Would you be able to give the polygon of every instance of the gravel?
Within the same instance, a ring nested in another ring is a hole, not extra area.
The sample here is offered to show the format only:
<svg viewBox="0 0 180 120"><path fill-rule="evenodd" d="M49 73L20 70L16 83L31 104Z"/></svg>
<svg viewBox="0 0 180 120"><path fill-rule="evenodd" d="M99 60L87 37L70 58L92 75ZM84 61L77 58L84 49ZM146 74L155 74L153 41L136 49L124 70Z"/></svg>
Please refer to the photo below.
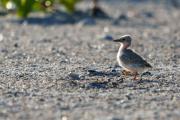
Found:
<svg viewBox="0 0 180 120"><path fill-rule="evenodd" d="M135 3L133 2L119 2L115 2L102 1L102 6L109 16L108 19L99 19L90 18L81 13L75 13L78 15L68 16L64 15L62 21L61 17L62 13L58 12L51 15L32 14L29 19L21 21L17 20L14 16L0 17L0 111L0 119L9 120L31 120L35 119L42 120L130 120L178 120L180 116L180 36L180 23L179 25L180 14L179 9L175 8L164 3L150 2ZM152 64L153 68L143 75L141 81L132 81L133 76L125 76L121 74L122 68L117 65L116 58L119 44L111 42L113 38L117 38L125 34L130 34L133 38L131 47ZM87 6L87 1L81 3L78 7L85 11Z"/></svg>

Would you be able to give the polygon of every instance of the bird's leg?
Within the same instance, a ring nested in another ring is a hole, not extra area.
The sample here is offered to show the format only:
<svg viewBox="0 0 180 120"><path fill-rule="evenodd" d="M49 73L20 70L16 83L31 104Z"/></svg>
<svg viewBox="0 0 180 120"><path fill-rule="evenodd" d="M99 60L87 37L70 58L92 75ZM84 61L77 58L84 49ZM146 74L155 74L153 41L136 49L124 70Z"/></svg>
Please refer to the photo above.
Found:
<svg viewBox="0 0 180 120"><path fill-rule="evenodd" d="M124 70L123 69L122 74L126 76L130 74L131 72Z"/></svg>
<svg viewBox="0 0 180 120"><path fill-rule="evenodd" d="M125 75L126 77L126 71L124 70L122 70L122 75Z"/></svg>
<svg viewBox="0 0 180 120"><path fill-rule="evenodd" d="M143 74L140 75L140 80L142 80L142 78Z"/></svg>
<svg viewBox="0 0 180 120"><path fill-rule="evenodd" d="M137 80L137 77L138 73L136 71L133 79L133 80Z"/></svg>

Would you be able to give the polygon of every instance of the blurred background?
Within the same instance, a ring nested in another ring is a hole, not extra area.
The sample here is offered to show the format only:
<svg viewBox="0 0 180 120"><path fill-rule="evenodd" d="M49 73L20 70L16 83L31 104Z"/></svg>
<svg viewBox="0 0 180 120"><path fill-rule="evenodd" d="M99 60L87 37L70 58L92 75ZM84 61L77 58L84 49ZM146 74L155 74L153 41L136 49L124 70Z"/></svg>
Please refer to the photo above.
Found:
<svg viewBox="0 0 180 120"><path fill-rule="evenodd" d="M13 14L22 19L29 17L31 14L32 13L38 12L45 13L45 14L52 13L56 11L62 11L68 14L72 14L78 11L82 11L76 7L83 2L87 2L85 3L89 5L87 5L89 10L86 14L87 14L94 17L101 16L106 16L105 13L106 13L101 7L101 2L104 1L109 4L113 4L115 5L120 4L124 2L127 2L135 4L138 3L143 3L154 2L157 4L163 4L168 7L173 6L171 7L179 8L180 6L180 1L178 0L0 0L0 14L1 16L11 14Z"/></svg>

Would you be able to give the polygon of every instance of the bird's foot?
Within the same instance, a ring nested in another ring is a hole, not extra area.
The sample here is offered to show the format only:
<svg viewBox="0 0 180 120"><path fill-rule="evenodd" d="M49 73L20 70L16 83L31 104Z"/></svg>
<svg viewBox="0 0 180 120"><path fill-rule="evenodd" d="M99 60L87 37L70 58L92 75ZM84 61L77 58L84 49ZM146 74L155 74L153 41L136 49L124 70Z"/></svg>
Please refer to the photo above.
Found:
<svg viewBox="0 0 180 120"><path fill-rule="evenodd" d="M133 81L134 80L141 80L137 78L138 73L136 72L134 75Z"/></svg>
<svg viewBox="0 0 180 120"><path fill-rule="evenodd" d="M138 78L136 77L134 77L133 80L134 81L138 80Z"/></svg>

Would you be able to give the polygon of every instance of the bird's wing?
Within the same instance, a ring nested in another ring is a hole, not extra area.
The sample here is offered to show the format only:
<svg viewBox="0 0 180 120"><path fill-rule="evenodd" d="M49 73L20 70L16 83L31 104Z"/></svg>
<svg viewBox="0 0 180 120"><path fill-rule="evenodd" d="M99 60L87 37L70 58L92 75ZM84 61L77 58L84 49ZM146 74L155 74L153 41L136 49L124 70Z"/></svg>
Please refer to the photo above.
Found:
<svg viewBox="0 0 180 120"><path fill-rule="evenodd" d="M150 67L152 66L148 63L140 56L136 53L129 49L126 49L120 57L121 61L123 61L125 64L133 66L132 65L135 67Z"/></svg>

